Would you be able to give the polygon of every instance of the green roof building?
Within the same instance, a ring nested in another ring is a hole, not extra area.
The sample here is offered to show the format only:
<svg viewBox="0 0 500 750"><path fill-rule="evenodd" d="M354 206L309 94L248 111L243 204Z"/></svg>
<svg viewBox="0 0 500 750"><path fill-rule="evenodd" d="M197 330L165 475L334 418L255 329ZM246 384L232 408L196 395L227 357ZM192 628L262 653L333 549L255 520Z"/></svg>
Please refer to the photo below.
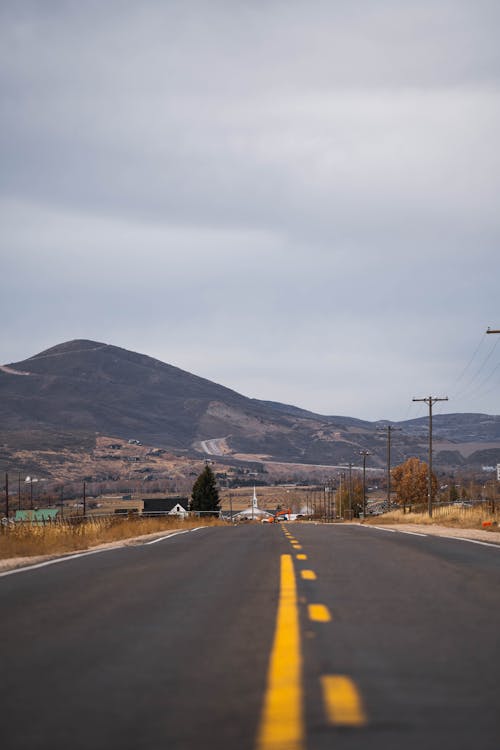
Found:
<svg viewBox="0 0 500 750"><path fill-rule="evenodd" d="M17 522L23 522L42 523L54 521L56 520L59 513L59 509L43 508L45 509L23 510L16 510L14 520Z"/></svg>

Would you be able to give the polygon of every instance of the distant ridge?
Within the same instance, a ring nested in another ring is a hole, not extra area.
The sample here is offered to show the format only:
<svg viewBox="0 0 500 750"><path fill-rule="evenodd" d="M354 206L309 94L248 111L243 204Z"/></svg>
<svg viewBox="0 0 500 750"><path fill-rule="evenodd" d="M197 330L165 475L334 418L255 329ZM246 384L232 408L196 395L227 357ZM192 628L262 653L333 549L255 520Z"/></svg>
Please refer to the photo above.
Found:
<svg viewBox="0 0 500 750"><path fill-rule="evenodd" d="M75 339L49 348L22 361L9 364L0 369L0 426L3 444L9 449L36 444L62 450L67 439L87 445L99 434L128 439L132 437L143 442L188 455L199 455L206 451L221 451L225 457L252 456L278 461L336 465L353 461L363 448L371 451L370 465L385 466L385 437L376 430L388 421L370 422L346 416L323 416L291 405L248 398L228 388L148 356L109 344L85 339ZM500 462L500 417L480 414L452 414L435 416L436 462L458 466ZM398 461L409 455L426 455L426 417L399 423L403 430L393 444L393 461Z"/></svg>

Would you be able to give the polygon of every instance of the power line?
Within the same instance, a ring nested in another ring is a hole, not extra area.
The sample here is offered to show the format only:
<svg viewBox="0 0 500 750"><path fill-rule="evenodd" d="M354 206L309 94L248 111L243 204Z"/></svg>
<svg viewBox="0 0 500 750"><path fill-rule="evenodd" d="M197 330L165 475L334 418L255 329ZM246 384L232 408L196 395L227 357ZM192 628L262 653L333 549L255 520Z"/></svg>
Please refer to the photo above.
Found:
<svg viewBox="0 0 500 750"><path fill-rule="evenodd" d="M484 394L484 390L495 374L499 370L500 366L500 362L498 362L491 370L482 382L478 383L477 385L471 392L467 393L467 398L469 399L478 395ZM493 389L488 389L487 393L488 393ZM496 385L493 387L497 387Z"/></svg>
<svg viewBox="0 0 500 750"><path fill-rule="evenodd" d="M471 365L485 340L486 333L483 333L479 343L475 349L472 355L466 365L461 372L454 382L449 390L453 392Z"/></svg>
<svg viewBox="0 0 500 750"><path fill-rule="evenodd" d="M492 356L500 342L500 339L495 341L495 342L480 365L479 368L465 386L458 390L453 393L453 398L460 398L467 395L468 392L477 380L486 365Z"/></svg>

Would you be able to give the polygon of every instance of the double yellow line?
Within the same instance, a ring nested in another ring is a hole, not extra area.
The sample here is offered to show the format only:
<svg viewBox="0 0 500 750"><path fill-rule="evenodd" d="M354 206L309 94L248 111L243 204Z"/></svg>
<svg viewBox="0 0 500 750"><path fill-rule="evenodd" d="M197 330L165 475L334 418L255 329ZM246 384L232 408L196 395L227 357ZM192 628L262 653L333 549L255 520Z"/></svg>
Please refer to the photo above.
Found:
<svg viewBox="0 0 500 750"><path fill-rule="evenodd" d="M302 660L297 588L292 555L281 555L280 592L275 632L268 672L266 692L255 750L305 750L305 730L302 679ZM327 721L336 726L360 727L367 723L359 694L355 685L349 677L342 675L326 675L320 678ZM318 622L329 622L331 618L328 608L320 604L309 604L308 609L309 619ZM314 580L316 576L308 578Z"/></svg>

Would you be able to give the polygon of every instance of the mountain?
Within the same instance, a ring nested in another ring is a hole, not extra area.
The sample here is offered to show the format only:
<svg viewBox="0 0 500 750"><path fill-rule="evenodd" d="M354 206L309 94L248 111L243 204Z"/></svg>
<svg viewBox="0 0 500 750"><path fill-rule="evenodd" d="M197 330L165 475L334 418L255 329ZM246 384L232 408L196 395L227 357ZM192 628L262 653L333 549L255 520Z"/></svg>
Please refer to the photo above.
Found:
<svg viewBox="0 0 500 750"><path fill-rule="evenodd" d="M331 465L359 460L359 450L372 450L371 466L383 466L385 462L385 433L378 431L388 422L370 422L348 417L319 415L290 405L248 398L232 390L147 356L95 341L75 340L55 346L25 360L0 367L0 424L4 454L22 450L61 450L73 445L87 451L95 443L96 435L108 436L124 440L133 439L174 452L192 455L210 454L233 460L264 457L270 460ZM500 461L500 416L456 414L435 416L434 430L437 461L441 453L446 465L461 465ZM403 431L394 434L393 457L395 462L409 455L426 455L427 418L400 423Z"/></svg>

